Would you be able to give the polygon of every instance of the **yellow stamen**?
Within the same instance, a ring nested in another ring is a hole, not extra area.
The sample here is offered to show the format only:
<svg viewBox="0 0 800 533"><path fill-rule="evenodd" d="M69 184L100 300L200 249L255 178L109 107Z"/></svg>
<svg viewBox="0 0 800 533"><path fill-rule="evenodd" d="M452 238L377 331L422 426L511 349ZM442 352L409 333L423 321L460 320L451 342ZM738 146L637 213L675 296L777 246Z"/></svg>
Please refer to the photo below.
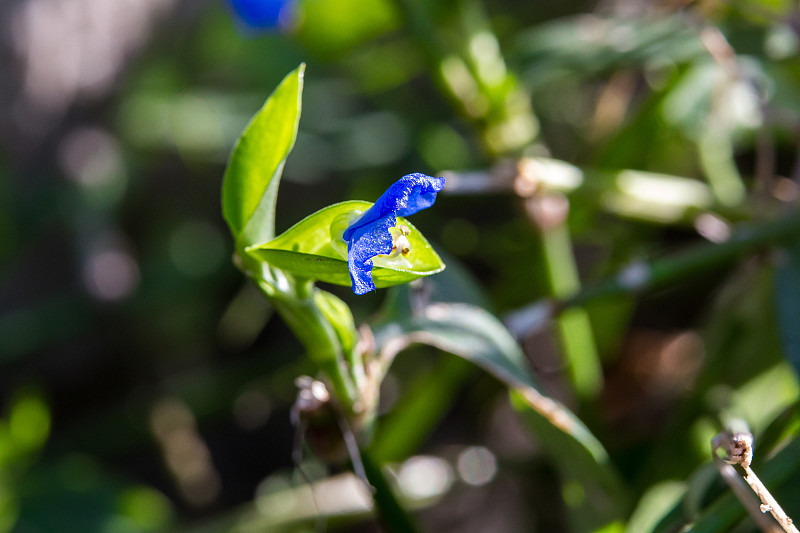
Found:
<svg viewBox="0 0 800 533"><path fill-rule="evenodd" d="M406 226L402 224L389 229L393 240L393 247L391 252L387 257L396 257L399 253L404 257L410 253L411 249L411 245L407 238L410 233L410 229Z"/></svg>

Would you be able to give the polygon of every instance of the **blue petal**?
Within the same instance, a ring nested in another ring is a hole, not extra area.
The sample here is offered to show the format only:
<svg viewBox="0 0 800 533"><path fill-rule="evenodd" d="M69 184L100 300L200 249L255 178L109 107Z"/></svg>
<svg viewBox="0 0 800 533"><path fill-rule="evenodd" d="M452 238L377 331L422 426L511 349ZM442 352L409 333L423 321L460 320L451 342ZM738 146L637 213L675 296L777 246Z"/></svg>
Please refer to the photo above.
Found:
<svg viewBox="0 0 800 533"><path fill-rule="evenodd" d="M364 213L361 217L348 227L343 236L346 241L350 241L350 235L360 227L371 224L384 217L392 217L393 222L395 216L407 217L434 204L437 193L442 190L445 184L445 178L435 178L419 173L414 173L402 177L385 191L368 211Z"/></svg>
<svg viewBox="0 0 800 533"><path fill-rule="evenodd" d="M360 227L353 232L348 243L348 266L351 276L352 286L355 293L360 295L376 289L372 279L373 256L390 254L393 246L392 237L388 229L396 224L394 217L386 217L377 221L370 225Z"/></svg>
<svg viewBox="0 0 800 533"><path fill-rule="evenodd" d="M228 0L233 10L241 22L253 29L269 29L279 27L283 13L287 5L292 3L291 0Z"/></svg>
<svg viewBox="0 0 800 533"><path fill-rule="evenodd" d="M373 256L391 254L393 243L389 228L396 226L396 216L409 216L432 205L438 192L442 190L445 184L444 178L436 178L417 173L405 176L390 186L371 208L345 230L343 237L348 243L348 264L354 292L359 295L376 289L372 278Z"/></svg>

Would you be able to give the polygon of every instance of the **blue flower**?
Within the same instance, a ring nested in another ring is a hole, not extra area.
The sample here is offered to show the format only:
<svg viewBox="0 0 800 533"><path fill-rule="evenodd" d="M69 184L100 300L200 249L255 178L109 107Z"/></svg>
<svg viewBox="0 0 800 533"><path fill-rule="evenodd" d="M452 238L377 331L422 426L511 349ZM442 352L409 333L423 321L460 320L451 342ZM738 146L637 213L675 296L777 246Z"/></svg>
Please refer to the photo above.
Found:
<svg viewBox="0 0 800 533"><path fill-rule="evenodd" d="M379 255L390 255L394 248L399 249L406 247L401 243L407 243L403 228L394 232L389 231L397 225L396 216L406 217L433 205L437 193L444 188L445 179L432 177L419 173L405 175L387 189L367 211L344 231L343 238L348 244L348 264L354 292L359 295L375 290L375 286L372 277L373 258Z"/></svg>
<svg viewBox="0 0 800 533"><path fill-rule="evenodd" d="M253 30L263 30L272 29L280 26L285 23L294 2L291 0L227 0L237 17L244 25Z"/></svg>

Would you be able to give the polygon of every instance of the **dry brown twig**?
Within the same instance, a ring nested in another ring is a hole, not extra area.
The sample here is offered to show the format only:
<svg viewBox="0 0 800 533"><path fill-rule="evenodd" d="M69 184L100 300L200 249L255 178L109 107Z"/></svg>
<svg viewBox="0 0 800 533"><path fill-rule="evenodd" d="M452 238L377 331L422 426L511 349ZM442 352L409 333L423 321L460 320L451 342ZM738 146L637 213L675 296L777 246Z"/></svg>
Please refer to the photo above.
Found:
<svg viewBox="0 0 800 533"><path fill-rule="evenodd" d="M785 533L800 533L789 516L784 511L766 487L756 475L750 466L753 458L753 436L748 432L726 433L719 433L712 441L713 454L717 465L723 477L760 527L767 532L776 530L772 523L765 523L763 514L770 512ZM761 501L760 507L754 507L752 500L743 493L741 483L735 482L740 478L731 476L732 465L739 466L744 472L743 479Z"/></svg>

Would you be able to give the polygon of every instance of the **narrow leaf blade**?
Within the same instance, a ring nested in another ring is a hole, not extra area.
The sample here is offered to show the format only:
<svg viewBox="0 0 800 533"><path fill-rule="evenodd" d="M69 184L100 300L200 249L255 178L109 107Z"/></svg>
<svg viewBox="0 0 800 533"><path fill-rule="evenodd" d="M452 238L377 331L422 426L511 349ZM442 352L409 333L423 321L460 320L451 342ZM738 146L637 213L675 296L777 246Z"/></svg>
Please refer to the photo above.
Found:
<svg viewBox="0 0 800 533"><path fill-rule="evenodd" d="M415 338L425 343L467 359L512 387L537 387L527 368L524 357L517 343L500 322L489 313L480 308L462 304L434 304L427 307L421 315L412 318L407 326Z"/></svg>
<svg viewBox="0 0 800 533"><path fill-rule="evenodd" d="M301 65L286 76L248 125L234 147L223 179L222 196L223 215L237 242L238 249L270 240L274 235L274 215L278 186L284 163L295 142L301 109L303 81L305 65Z"/></svg>
<svg viewBox="0 0 800 533"><path fill-rule="evenodd" d="M383 327L374 331L378 346L403 346L415 342L431 345L459 356L492 374L509 386L512 404L529 426L543 447L568 479L576 480L584 487L589 498L580 509L574 509L582 515L580 522L595 527L620 517L622 511L613 504L622 491L620 479L603 446L585 425L565 406L541 393L537 383L528 370L525 358L517 343L499 320L481 308L463 304L436 304L428 306L421 312L405 319L387 321ZM393 449L384 445L380 452L391 453Z"/></svg>
<svg viewBox="0 0 800 533"><path fill-rule="evenodd" d="M542 394L536 382L528 370L524 355L515 340L499 320L483 309L465 304L434 304L427 307L421 314L387 326L384 331L377 330L375 334L379 345L386 343L392 336L398 336L398 324L408 340L430 345L462 357L491 374L508 385L518 400L514 404L520 409L538 413L538 417L570 437L597 463L607 463L608 456L601 444L578 418L565 407Z"/></svg>

